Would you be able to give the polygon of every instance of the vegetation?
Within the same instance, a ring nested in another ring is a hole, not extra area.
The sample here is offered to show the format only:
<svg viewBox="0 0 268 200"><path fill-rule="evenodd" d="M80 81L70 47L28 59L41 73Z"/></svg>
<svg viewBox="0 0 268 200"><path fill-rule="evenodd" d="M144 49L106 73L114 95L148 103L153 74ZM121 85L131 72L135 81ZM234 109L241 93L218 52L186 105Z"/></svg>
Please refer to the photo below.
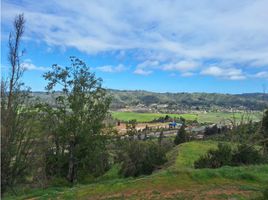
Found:
<svg viewBox="0 0 268 200"><path fill-rule="evenodd" d="M29 198L42 199L95 199L99 198L106 199L140 199L144 198L149 199L188 199L201 198L224 199L237 198L243 199L262 198L268 178L268 165L243 166L239 167L224 167L212 170L210 169L193 169L193 163L200 155L205 154L208 148L217 146L217 142L209 141L194 141L192 142L184 143L175 147L179 152L171 150L172 155L175 155L175 160L170 167L162 170L158 173L148 176L144 176L136 178L120 178L120 176L114 174L112 179L101 180L91 184L85 185L76 185L72 188L68 187L50 187L46 189L34 189L21 191L18 197L11 195L6 197L6 199L25 199ZM113 167L107 174L118 173ZM193 153L193 157L189 152Z"/></svg>
<svg viewBox="0 0 268 200"><path fill-rule="evenodd" d="M71 57L71 67L62 67L58 65L53 65L52 70L44 74L45 79L49 81L46 89L53 94L55 87L62 86L62 95L56 96L53 108L49 104L45 105L43 110L47 117L55 120L51 129L47 131L48 136L52 141L48 148L47 159L47 166L48 174L55 176L61 176L66 177L72 183L76 181L78 176L81 172L85 171L97 174L102 173L107 169L108 163L107 155L105 152L105 136L101 135L103 125L102 121L105 119L109 106L109 98L106 98L105 91L101 86L101 80L96 78L94 74L90 72L89 67L83 62L77 58ZM45 127L47 126L48 120L45 120Z"/></svg>
<svg viewBox="0 0 268 200"><path fill-rule="evenodd" d="M207 154L206 154L202 156L194 163L196 169L197 168L218 168L224 166L236 166L243 165L258 164L262 163L267 162L267 159L265 155L261 155L260 153L255 147L244 144L238 145L238 147L233 150L231 146L227 144L221 143L219 143L217 149L210 149Z"/></svg>
<svg viewBox="0 0 268 200"><path fill-rule="evenodd" d="M135 120L138 122L148 122L152 121L161 117L169 116L172 118L177 118L182 117L188 120L194 120L196 117L196 115L192 114L180 114L182 115L175 114L171 114L153 113L146 113L128 112L112 112L112 116L117 119L123 121L128 121Z"/></svg>
<svg viewBox="0 0 268 200"><path fill-rule="evenodd" d="M262 118L261 125L261 143L263 146L263 151L264 151L263 153L268 155L268 108L264 113L263 120Z"/></svg>
<svg viewBox="0 0 268 200"><path fill-rule="evenodd" d="M156 169L162 165L167 161L166 158L165 154L166 152L164 148L160 145L158 145L158 143L146 141L131 141L125 143L123 148L121 149L120 158L119 158L122 163L122 167L120 172L123 176L127 177L132 176L146 175L150 174Z"/></svg>
<svg viewBox="0 0 268 200"><path fill-rule="evenodd" d="M233 119L234 117L238 121L241 119L244 114L245 113L236 113L228 112L230 113L224 112L213 112L194 114L177 114L157 113L148 113L128 112L112 112L112 116L118 120L125 121L135 120L138 122L149 122L153 121L162 117L170 116L171 118L175 118L180 119L181 117L189 121L193 121L196 120L200 123L204 123L206 122L211 123L215 123L224 122L228 123L229 119ZM256 112L249 115L251 116L253 121L259 121L261 118L261 114L260 112Z"/></svg>
<svg viewBox="0 0 268 200"><path fill-rule="evenodd" d="M178 131L174 140L174 144L177 145L188 141L189 140L189 136L187 132L186 134L185 127L185 125L183 124Z"/></svg>
<svg viewBox="0 0 268 200"><path fill-rule="evenodd" d="M207 109L209 110L226 108L229 109L230 107L235 108L247 110L261 110L267 108L268 94L257 93L255 94L239 94L235 95L227 94L203 93L158 93L143 91L132 91L122 90L124 91L116 90L109 90L110 95L113 97L112 105L111 105L113 109L119 108L123 108L126 106L135 106L139 104L142 104L146 106L155 104L160 105L160 104L169 106L167 108L168 110L179 109L192 109L196 110L203 109Z"/></svg>
<svg viewBox="0 0 268 200"><path fill-rule="evenodd" d="M113 112L113 116L119 120L126 122L126 135L119 135L117 131L109 121L111 117L109 112L111 100L107 91L102 86L102 80L96 76L84 62L75 57L70 57L70 66L63 67L54 63L51 70L44 74L44 78L47 82L46 90L49 97L49 102L30 98L30 92L23 84L21 80L23 69L20 65L20 41L24 31L24 15L18 15L14 21L14 33L10 33L9 48L10 73L6 80L1 82L1 194L3 199L165 199L227 198L236 198L246 199L254 197L266 199L267 195L266 185L268 181L268 111L259 119L259 112L253 118L247 117L244 113L220 112L215 112L195 114L174 114ZM164 104L161 109L178 110L183 106L190 110L220 110L233 104L234 108L250 108L263 109L267 104L266 95L258 96L244 95L186 94L157 94L140 91L139 92L117 91L120 95L116 97L133 106L151 108L157 110L160 103ZM142 121L159 122L175 121L183 124L174 138L174 129L165 130L161 128L154 130L146 126L144 130L137 130L137 124ZM192 126L198 126L200 122L228 122L228 127L223 127L219 124L210 126L206 129L204 141L198 141L199 133L186 132L186 125L191 130ZM120 106L113 100L113 106Z"/></svg>
<svg viewBox="0 0 268 200"><path fill-rule="evenodd" d="M33 125L34 117L31 111L32 107L29 102L29 89L25 87L21 79L24 70L20 64L21 53L20 48L21 39L24 32L25 20L23 15L17 15L13 24L15 30L9 34L9 52L8 57L10 66L9 71L9 75L5 81L2 77L1 84L1 195L9 188L14 191L13 188L15 184L23 180L28 171L28 164L31 160L33 156L32 152L34 151L34 124Z"/></svg>

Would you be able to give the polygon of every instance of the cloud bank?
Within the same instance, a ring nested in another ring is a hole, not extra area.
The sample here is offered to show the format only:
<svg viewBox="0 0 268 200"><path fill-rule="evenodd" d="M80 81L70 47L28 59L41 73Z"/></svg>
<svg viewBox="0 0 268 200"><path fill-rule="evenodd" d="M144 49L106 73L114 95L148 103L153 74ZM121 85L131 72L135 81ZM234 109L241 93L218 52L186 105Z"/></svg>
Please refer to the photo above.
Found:
<svg viewBox="0 0 268 200"><path fill-rule="evenodd" d="M138 63L135 69L133 69L134 73L141 75L150 75L156 70L179 72L183 76L190 76L197 73L203 75L233 80L241 80L248 77L267 78L268 64L268 28L267 24L268 16L268 0L222 1L218 0L214 1L209 0L187 1L180 0L176 1L169 0L165 1L155 0L141 1L143 0L129 1L119 0L115 1L97 0L88 1L80 0L73 1L55 0L41 2L30 0L14 1L2 0L2 26L7 28L15 15L24 11L27 22L26 38L30 40L42 41L52 47L75 48L88 54L96 54L106 52L124 52L135 51L136 58ZM111 72L122 70L117 66L102 66L99 70ZM247 75L247 70L255 69L255 74Z"/></svg>

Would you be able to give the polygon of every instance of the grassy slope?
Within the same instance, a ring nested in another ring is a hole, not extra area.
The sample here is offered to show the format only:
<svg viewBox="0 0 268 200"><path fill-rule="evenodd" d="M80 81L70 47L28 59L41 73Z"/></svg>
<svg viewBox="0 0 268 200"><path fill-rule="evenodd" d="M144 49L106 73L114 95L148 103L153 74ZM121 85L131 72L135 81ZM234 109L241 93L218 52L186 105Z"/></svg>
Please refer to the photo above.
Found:
<svg viewBox="0 0 268 200"><path fill-rule="evenodd" d="M55 188L50 188L43 190L37 190L25 191L24 194L16 198L12 196L6 199L25 199L29 198L38 199L121 199L165 199L163 198L174 199L227 199L234 196L238 199L248 199L254 196L260 195L261 190L268 181L268 165L251 166L243 167L225 167L218 169L204 169L196 170L192 168L193 163L199 156L203 154L211 147L216 147L216 143L211 141L205 141L203 142L192 142L183 144L173 149L171 155L168 156L173 164L169 167L149 176L134 178L121 179L116 177L117 170L114 167L108 174L107 180L103 179L96 183L87 185L78 185L72 188L65 187ZM114 179L108 178L113 176Z"/></svg>
<svg viewBox="0 0 268 200"><path fill-rule="evenodd" d="M171 114L151 113L147 113L127 112L112 112L112 116L117 119L125 121L127 121L135 119L139 122L147 122L151 121L160 117L164 117L168 115L172 117L179 117L181 116L188 120L193 120L197 119L200 122L210 122L214 123L219 122L223 120L232 119L234 117L238 120L240 120L243 114L241 113L234 113L234 115L232 113L218 112L203 113L196 115L198 114ZM261 113L257 112L250 115L253 120L257 120L261 118Z"/></svg>

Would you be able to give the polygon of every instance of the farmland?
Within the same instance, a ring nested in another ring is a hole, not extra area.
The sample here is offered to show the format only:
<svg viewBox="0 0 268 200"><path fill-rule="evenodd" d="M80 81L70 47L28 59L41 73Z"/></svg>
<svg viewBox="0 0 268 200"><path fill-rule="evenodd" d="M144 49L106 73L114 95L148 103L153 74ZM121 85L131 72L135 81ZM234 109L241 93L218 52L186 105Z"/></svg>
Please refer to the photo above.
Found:
<svg viewBox="0 0 268 200"><path fill-rule="evenodd" d="M228 112L215 112L201 113L195 114L197 113L190 114L192 113L186 114L177 114L157 113L148 113L128 112L112 112L112 116L116 119L124 121L135 120L137 120L137 122L149 122L160 117L164 117L167 115L178 118L181 117L185 118L187 120L196 120L200 123L208 122L211 123L217 123L221 122L225 120L232 119L234 118L239 121L240 120L244 117L244 119L247 119L248 117L254 121L258 121L261 117L262 116L261 112L254 112L249 114L247 113L238 112L234 113Z"/></svg>

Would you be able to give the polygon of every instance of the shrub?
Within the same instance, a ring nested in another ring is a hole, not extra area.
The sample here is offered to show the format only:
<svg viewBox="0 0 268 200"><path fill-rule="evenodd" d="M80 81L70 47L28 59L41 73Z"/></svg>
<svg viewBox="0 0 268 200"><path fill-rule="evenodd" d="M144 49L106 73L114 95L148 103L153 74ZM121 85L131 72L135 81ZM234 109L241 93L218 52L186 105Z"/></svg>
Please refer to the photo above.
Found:
<svg viewBox="0 0 268 200"><path fill-rule="evenodd" d="M225 165L229 165L231 164L232 156L232 150L230 146L226 144L220 143L218 145L218 149L214 150L214 149L209 150L207 154L203 156L200 157L199 160L195 161L194 165L196 169L197 168L218 168Z"/></svg>
<svg viewBox="0 0 268 200"><path fill-rule="evenodd" d="M252 164L257 164L261 163L266 162L265 157L261 155L259 151L258 151L252 146L251 146L244 144L238 146L237 149L233 150L232 149L229 145L221 143L218 144L218 149L214 150L214 149L209 150L207 154L203 156L200 157L194 164L195 168L217 168L228 165L231 166L247 165Z"/></svg>
<svg viewBox="0 0 268 200"><path fill-rule="evenodd" d="M263 199L268 199L268 187L264 189L263 194Z"/></svg>
<svg viewBox="0 0 268 200"><path fill-rule="evenodd" d="M185 126L183 124L178 131L176 136L174 140L174 144L177 145L188 141L189 139L189 137L185 130Z"/></svg>
<svg viewBox="0 0 268 200"><path fill-rule="evenodd" d="M254 164L258 164L262 162L262 156L253 146L249 146L245 144L243 144L238 146L237 150L235 150L233 154L232 161L233 165L239 165L246 164L244 165Z"/></svg>
<svg viewBox="0 0 268 200"><path fill-rule="evenodd" d="M158 167L166 162L165 150L161 146L156 143L152 142L138 141L129 141L124 145L123 145L120 157L120 161L122 162L122 166L120 172L123 176L127 177L132 176L138 176L144 174L150 174Z"/></svg>

